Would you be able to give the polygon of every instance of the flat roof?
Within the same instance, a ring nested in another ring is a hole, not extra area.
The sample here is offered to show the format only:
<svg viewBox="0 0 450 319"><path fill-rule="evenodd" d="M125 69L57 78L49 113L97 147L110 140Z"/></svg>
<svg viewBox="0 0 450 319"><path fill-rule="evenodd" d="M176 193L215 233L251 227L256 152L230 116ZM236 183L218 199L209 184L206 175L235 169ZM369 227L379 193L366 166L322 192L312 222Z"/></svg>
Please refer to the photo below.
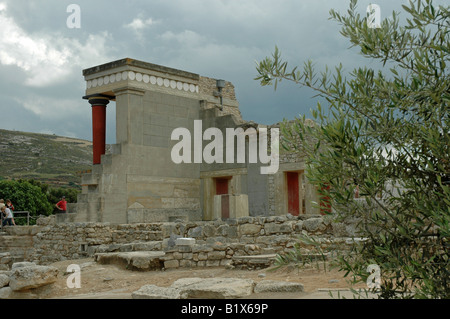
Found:
<svg viewBox="0 0 450 319"><path fill-rule="evenodd" d="M129 58L122 59L89 68L82 70L83 76L85 76L112 69L122 66L126 65L133 66L165 73L179 76L196 80L199 80L200 76L197 74L185 71L163 66L155 64L137 60Z"/></svg>

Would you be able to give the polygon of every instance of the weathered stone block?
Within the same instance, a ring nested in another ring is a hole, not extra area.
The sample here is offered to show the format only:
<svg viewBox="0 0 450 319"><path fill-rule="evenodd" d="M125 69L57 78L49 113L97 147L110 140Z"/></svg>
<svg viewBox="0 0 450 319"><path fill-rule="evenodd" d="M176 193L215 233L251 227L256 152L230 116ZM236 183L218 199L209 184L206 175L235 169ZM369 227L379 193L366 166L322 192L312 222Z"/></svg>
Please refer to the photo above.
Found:
<svg viewBox="0 0 450 319"><path fill-rule="evenodd" d="M198 298L207 299L227 299L242 298L251 295L254 284L253 280L248 279L226 278L185 278L175 281L170 287L176 289L180 292L180 299L187 299Z"/></svg>
<svg viewBox="0 0 450 319"><path fill-rule="evenodd" d="M308 231L310 232L321 231L325 230L326 226L323 223L323 218L319 218L321 217L317 218L310 218L304 221L303 224L303 228Z"/></svg>
<svg viewBox="0 0 450 319"><path fill-rule="evenodd" d="M238 232L237 230L237 226L221 225L220 225L217 230L218 235L224 236L226 237L233 238L237 237Z"/></svg>
<svg viewBox="0 0 450 319"><path fill-rule="evenodd" d="M212 237L216 235L217 230L215 226L207 224L203 226L203 235L207 237Z"/></svg>
<svg viewBox="0 0 450 319"><path fill-rule="evenodd" d="M225 258L226 253L224 252L226 251L213 251L208 253L208 260L219 260Z"/></svg>
<svg viewBox="0 0 450 319"><path fill-rule="evenodd" d="M0 274L0 288L4 287L9 284L9 282L10 280L8 275L4 274Z"/></svg>
<svg viewBox="0 0 450 319"><path fill-rule="evenodd" d="M178 252L174 252L172 255L174 259L178 259L179 260L183 258L183 253Z"/></svg>
<svg viewBox="0 0 450 319"><path fill-rule="evenodd" d="M207 245L201 245L197 244L192 246L192 252L208 252L213 250L213 248L211 246Z"/></svg>
<svg viewBox="0 0 450 319"><path fill-rule="evenodd" d="M173 268L178 268L179 266L179 261L175 259L173 260L168 260L164 262L164 268L168 269Z"/></svg>
<svg viewBox="0 0 450 319"><path fill-rule="evenodd" d="M255 294L256 293L273 292L277 293L278 292L303 292L304 288L303 284L299 283L280 281L266 280L264 280L258 283L257 283L254 289Z"/></svg>
<svg viewBox="0 0 450 319"><path fill-rule="evenodd" d="M253 224L242 224L240 225L239 226L239 233L242 235L254 235L259 233L261 229L261 225Z"/></svg>
<svg viewBox="0 0 450 319"><path fill-rule="evenodd" d="M160 287L153 285L145 285L138 290L132 293L132 298L135 299L179 299L180 297L179 290L173 288L167 287Z"/></svg>
<svg viewBox="0 0 450 319"><path fill-rule="evenodd" d="M177 246L177 250L180 252L186 253L187 252L192 252L192 246L182 245L184 246Z"/></svg>
<svg viewBox="0 0 450 319"><path fill-rule="evenodd" d="M196 240L193 238L177 238L176 241L176 245L179 246L191 246L195 244Z"/></svg>
<svg viewBox="0 0 450 319"><path fill-rule="evenodd" d="M264 227L266 234L283 233L290 233L293 231L292 224L284 223L279 224L277 223L267 223Z"/></svg>
<svg viewBox="0 0 450 319"><path fill-rule="evenodd" d="M32 267L37 266L36 263L32 262L28 262L24 261L25 262L17 262L12 264L11 269L12 270L14 270L18 268L25 267Z"/></svg>
<svg viewBox="0 0 450 319"><path fill-rule="evenodd" d="M205 261L206 263L206 267L219 267L220 263L220 260L211 260L209 259Z"/></svg>
<svg viewBox="0 0 450 319"><path fill-rule="evenodd" d="M22 290L40 287L56 282L58 273L58 268L50 266L46 266L30 265L31 266L16 267L12 272L10 279L9 285L13 291L17 291Z"/></svg>
<svg viewBox="0 0 450 319"><path fill-rule="evenodd" d="M179 261L180 267L188 268L196 266L195 265L195 263L191 260L181 260Z"/></svg>
<svg viewBox="0 0 450 319"><path fill-rule="evenodd" d="M298 221L297 221L294 227L294 230L299 231L301 231L303 227L303 222L304 221L300 220Z"/></svg>
<svg viewBox="0 0 450 319"><path fill-rule="evenodd" d="M208 259L208 254L204 252L200 252L199 254L198 252L198 259L199 261L203 261Z"/></svg>
<svg viewBox="0 0 450 319"><path fill-rule="evenodd" d="M189 229L188 234L188 236L194 238L198 238L203 236L203 228L200 226L199 226Z"/></svg>
<svg viewBox="0 0 450 319"><path fill-rule="evenodd" d="M184 260L188 260L193 259L193 254L191 253L183 253L182 255L182 259Z"/></svg>
<svg viewBox="0 0 450 319"><path fill-rule="evenodd" d="M12 291L11 287L2 287L4 288L0 288L0 299L8 299L12 293Z"/></svg>

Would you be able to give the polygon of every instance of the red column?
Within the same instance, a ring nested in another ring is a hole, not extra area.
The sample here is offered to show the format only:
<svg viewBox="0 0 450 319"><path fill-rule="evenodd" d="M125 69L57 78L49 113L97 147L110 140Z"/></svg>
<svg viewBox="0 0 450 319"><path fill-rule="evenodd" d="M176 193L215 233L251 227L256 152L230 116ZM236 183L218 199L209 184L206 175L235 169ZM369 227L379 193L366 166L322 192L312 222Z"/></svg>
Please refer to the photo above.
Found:
<svg viewBox="0 0 450 319"><path fill-rule="evenodd" d="M89 98L89 102L92 106L92 121L93 143L93 164L101 164L101 155L105 154L106 138L106 107L109 102L109 98L101 96L93 96Z"/></svg>

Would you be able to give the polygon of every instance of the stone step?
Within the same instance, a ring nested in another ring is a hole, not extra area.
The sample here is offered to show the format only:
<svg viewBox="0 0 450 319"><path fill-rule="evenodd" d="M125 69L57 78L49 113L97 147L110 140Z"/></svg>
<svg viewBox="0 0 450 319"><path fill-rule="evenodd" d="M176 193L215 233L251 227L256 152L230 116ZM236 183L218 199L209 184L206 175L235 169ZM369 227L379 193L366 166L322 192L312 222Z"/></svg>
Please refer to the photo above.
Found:
<svg viewBox="0 0 450 319"><path fill-rule="evenodd" d="M2 236L1 237L1 244L5 247L12 248L16 248L21 247L19 248L28 247L33 247L33 237L31 236L20 236L4 235Z"/></svg>
<svg viewBox="0 0 450 319"><path fill-rule="evenodd" d="M92 256L97 253L105 253L120 252L143 251L162 251L162 241L149 241L147 242L136 242L121 244L106 244L95 246L90 246L88 249L88 255Z"/></svg>
<svg viewBox="0 0 450 319"><path fill-rule="evenodd" d="M233 256L232 259L238 261L250 262L251 261L256 263L263 262L268 262L276 259L277 254L265 254L263 255L249 255Z"/></svg>
<svg viewBox="0 0 450 319"><path fill-rule="evenodd" d="M302 283L268 280L263 280L255 283L252 279L230 278L195 278L184 278L176 280L170 287L160 287L152 284L143 286L138 290L132 293L132 299L226 299L247 298L254 293L300 293L304 292L304 287Z"/></svg>
<svg viewBox="0 0 450 319"><path fill-rule="evenodd" d="M266 268L271 266L274 262L276 258L277 254L265 254L261 255L249 255L233 256L232 258L233 266L238 267L244 267L246 266L252 268Z"/></svg>
<svg viewBox="0 0 450 319"><path fill-rule="evenodd" d="M43 229L41 228L43 227L34 225L35 226L7 226L3 227L1 233L0 231L0 236L9 236L7 235L14 236L34 235L38 233Z"/></svg>
<svg viewBox="0 0 450 319"><path fill-rule="evenodd" d="M100 264L112 264L131 270L139 270L143 271L154 270L161 270L164 265L164 260L165 252L159 251L134 251L130 252L121 252L99 253L94 254L94 260Z"/></svg>

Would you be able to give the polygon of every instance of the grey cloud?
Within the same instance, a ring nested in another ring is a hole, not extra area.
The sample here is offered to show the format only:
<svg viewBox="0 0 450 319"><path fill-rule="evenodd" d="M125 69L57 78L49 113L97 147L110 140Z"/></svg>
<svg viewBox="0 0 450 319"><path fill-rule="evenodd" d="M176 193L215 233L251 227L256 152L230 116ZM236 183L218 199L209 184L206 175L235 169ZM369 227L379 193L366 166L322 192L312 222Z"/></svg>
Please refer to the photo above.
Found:
<svg viewBox="0 0 450 319"><path fill-rule="evenodd" d="M44 39L48 45L67 53L68 60L59 66L67 73L44 86L31 86L25 82L32 77L36 79L50 71L54 77L58 70L48 58L41 69L37 66L30 71L9 65L0 64L0 113L9 115L12 123L1 127L29 131L50 131L60 135L71 134L90 139L90 107L82 98L85 86L81 73L82 69L125 57L129 57L231 81L235 86L244 119L269 124L304 113L309 116L309 109L314 106L313 92L288 84L281 85L276 93L269 87L261 87L253 79L256 75L255 60L260 60L273 52L273 47L277 45L291 65L300 65L306 60L312 58L320 70L326 64L332 67L342 62L346 70L369 63L359 55L356 49L348 50L349 44L339 33L339 26L334 22L328 20L331 7L345 13L348 7L348 1L340 0L254 0L239 1L201 0L156 0L108 1L68 0L24 1L0 0L8 5L8 14L30 39ZM67 6L72 3L78 4L81 9L81 29L66 28ZM403 1L378 0L384 18L394 9L400 12ZM108 106L108 143L114 143L114 102ZM35 107L47 112L61 112L56 119L29 110ZM359 1L358 9L363 16L369 0ZM64 117L67 107L79 108L76 112L70 112ZM9 48L8 53L13 54L17 48ZM59 107L59 101L66 103L66 107ZM32 56L28 62L32 64Z"/></svg>

